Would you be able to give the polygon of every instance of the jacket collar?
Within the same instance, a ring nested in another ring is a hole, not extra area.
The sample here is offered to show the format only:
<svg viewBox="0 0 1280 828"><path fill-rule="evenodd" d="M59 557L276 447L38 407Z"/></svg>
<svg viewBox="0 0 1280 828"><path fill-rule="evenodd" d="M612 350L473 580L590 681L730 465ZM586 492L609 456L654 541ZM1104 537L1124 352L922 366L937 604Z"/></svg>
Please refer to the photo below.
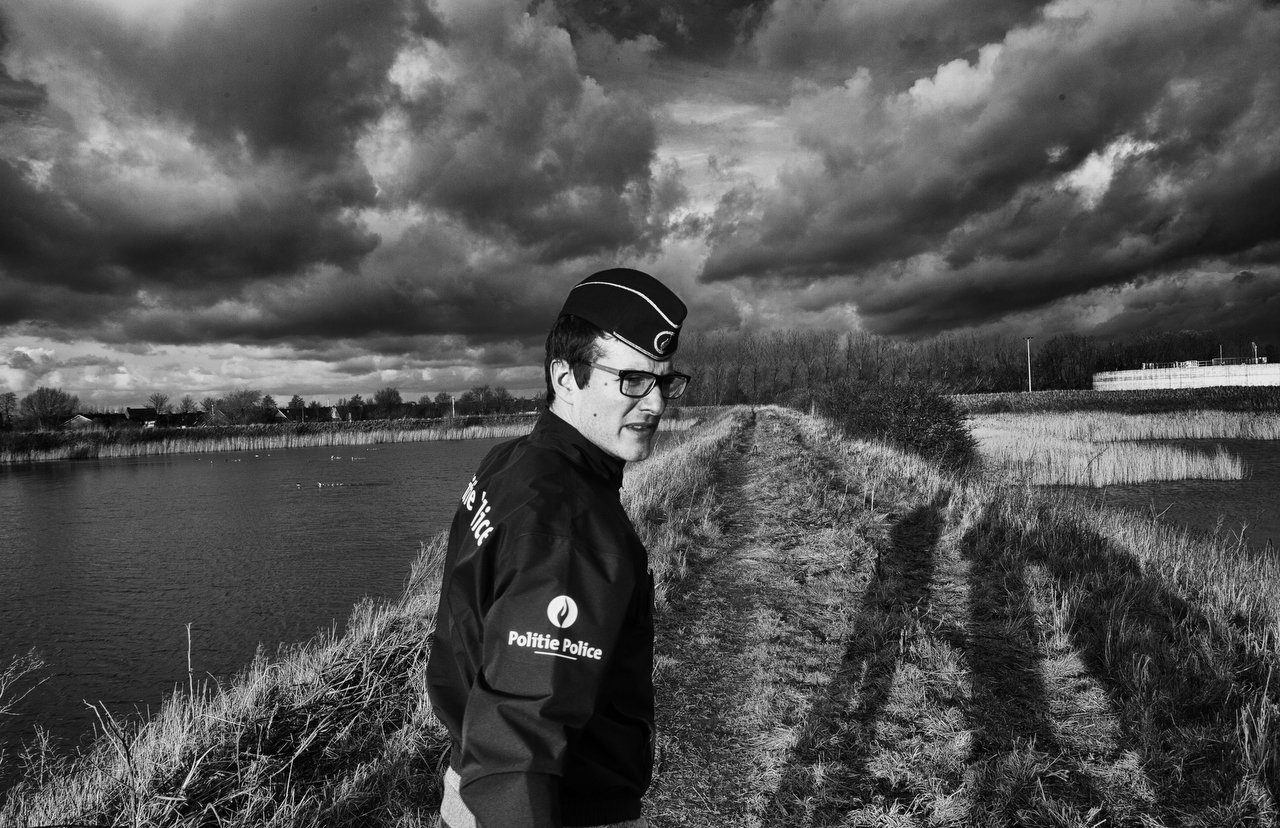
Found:
<svg viewBox="0 0 1280 828"><path fill-rule="evenodd" d="M549 410L543 410L532 432L532 438L556 449L568 457L570 461L610 484L615 489L621 489L625 461L605 452L587 439L573 426Z"/></svg>

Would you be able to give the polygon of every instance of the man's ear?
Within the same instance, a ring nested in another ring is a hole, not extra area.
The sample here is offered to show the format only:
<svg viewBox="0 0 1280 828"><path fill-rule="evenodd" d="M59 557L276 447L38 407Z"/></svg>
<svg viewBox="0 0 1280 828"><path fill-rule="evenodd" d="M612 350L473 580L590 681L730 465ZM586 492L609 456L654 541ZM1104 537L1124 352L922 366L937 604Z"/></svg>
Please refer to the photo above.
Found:
<svg viewBox="0 0 1280 828"><path fill-rule="evenodd" d="M575 394L579 389L568 360L556 359L551 362L550 370L552 383L557 400L563 398L567 403L571 402Z"/></svg>

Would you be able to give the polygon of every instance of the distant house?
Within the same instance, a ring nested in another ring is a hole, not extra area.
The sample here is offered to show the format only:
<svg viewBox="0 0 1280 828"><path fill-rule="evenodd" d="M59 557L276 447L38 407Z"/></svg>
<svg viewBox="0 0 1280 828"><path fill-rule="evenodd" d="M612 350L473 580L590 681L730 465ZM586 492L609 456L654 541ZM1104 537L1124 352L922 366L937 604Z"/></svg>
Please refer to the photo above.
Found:
<svg viewBox="0 0 1280 828"><path fill-rule="evenodd" d="M158 423L161 427L170 428L188 428L198 426L204 424L206 418L204 414L200 412L176 412L163 415L158 418Z"/></svg>
<svg viewBox="0 0 1280 828"><path fill-rule="evenodd" d="M155 428L158 418L158 413L156 409L148 407L142 408L134 408L130 407L126 409L127 421L132 424L137 424L144 428Z"/></svg>
<svg viewBox="0 0 1280 828"><path fill-rule="evenodd" d="M123 427L127 422L127 418L124 413L116 412L94 412L85 415L95 423L106 429Z"/></svg>
<svg viewBox="0 0 1280 828"><path fill-rule="evenodd" d="M121 413L91 412L77 414L66 421L62 425L63 430L105 430L123 425L126 421L126 415Z"/></svg>

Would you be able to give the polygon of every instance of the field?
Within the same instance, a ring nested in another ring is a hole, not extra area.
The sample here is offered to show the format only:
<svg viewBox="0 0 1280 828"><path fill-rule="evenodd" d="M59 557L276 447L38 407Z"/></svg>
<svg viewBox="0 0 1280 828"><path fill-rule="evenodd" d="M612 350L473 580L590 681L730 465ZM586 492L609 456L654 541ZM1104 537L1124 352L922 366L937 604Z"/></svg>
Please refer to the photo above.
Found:
<svg viewBox="0 0 1280 828"><path fill-rule="evenodd" d="M649 548L658 585L659 762L645 809L652 826L1225 826L1276 825L1280 807L1280 560L1181 534L1153 521L1101 511L1032 487L948 475L920 459L879 444L846 440L821 419L779 408L737 409L688 433L653 460L628 468L624 499ZM386 606L359 605L343 638L326 637L259 661L223 687L192 685L148 723L118 723L106 710L94 750L71 764L30 747L24 760L31 779L0 808L0 824L430 826L438 803L444 739L425 702L422 675L441 562L439 539L425 546L403 598Z"/></svg>

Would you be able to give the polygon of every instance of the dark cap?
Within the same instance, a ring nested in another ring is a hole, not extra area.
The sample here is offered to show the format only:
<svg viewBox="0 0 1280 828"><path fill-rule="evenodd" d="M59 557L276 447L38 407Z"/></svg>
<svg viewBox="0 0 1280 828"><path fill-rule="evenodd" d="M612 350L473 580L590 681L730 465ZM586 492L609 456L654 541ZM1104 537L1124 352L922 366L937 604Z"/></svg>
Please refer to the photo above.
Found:
<svg viewBox="0 0 1280 828"><path fill-rule="evenodd" d="M594 273L572 288L559 315L574 315L588 321L649 357L659 361L669 360L677 350L680 328L687 313L686 306L672 291L652 276L634 269L615 268Z"/></svg>

